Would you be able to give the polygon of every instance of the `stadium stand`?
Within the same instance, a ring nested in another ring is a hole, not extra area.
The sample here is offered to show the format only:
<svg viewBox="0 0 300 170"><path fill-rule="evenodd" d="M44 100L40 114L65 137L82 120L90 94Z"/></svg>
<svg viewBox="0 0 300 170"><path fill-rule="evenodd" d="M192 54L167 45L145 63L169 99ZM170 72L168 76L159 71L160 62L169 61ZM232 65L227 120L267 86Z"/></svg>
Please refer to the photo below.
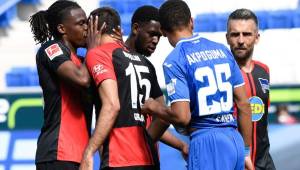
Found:
<svg viewBox="0 0 300 170"><path fill-rule="evenodd" d="M0 0L0 28L4 28L9 26L12 20L13 20L15 16L16 18L18 5L20 2L20 4L31 5L35 5L40 3L40 0Z"/></svg>

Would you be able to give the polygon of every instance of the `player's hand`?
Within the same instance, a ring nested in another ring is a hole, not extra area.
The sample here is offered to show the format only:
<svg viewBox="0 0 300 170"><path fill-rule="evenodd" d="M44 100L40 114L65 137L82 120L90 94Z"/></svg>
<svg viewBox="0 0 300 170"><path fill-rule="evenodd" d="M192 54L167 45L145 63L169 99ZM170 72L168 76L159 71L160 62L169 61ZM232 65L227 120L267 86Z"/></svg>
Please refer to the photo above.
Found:
<svg viewBox="0 0 300 170"><path fill-rule="evenodd" d="M122 37L123 33L121 27L119 26L115 29L116 28L111 29L113 30L113 34L109 35L112 37L120 41L122 41Z"/></svg>
<svg viewBox="0 0 300 170"><path fill-rule="evenodd" d="M150 98L146 100L143 105L141 109L141 112L144 114L149 114L151 115L154 111L155 113L155 110L159 108L161 105L160 103L152 98Z"/></svg>
<svg viewBox="0 0 300 170"><path fill-rule="evenodd" d="M90 49L91 49L100 45L101 43L101 38L102 32L105 28L106 27L106 23L104 22L100 29L98 29L98 16L93 17L92 15L91 15L88 22L88 26L87 41L87 48Z"/></svg>
<svg viewBox="0 0 300 170"><path fill-rule="evenodd" d="M189 151L189 147L188 144L187 144L184 142L182 142L181 153L184 159L187 161Z"/></svg>
<svg viewBox="0 0 300 170"><path fill-rule="evenodd" d="M79 170L93 170L93 156L94 155L90 154L85 153L81 162Z"/></svg>
<svg viewBox="0 0 300 170"><path fill-rule="evenodd" d="M254 170L254 169L250 156L251 155L245 157L245 170Z"/></svg>

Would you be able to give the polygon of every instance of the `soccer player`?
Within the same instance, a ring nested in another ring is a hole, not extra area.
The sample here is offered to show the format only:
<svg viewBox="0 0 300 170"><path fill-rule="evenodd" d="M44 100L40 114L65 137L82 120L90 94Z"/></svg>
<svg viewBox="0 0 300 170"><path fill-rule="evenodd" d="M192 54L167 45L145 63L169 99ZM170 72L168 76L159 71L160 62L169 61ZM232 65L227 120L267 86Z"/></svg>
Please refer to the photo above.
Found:
<svg viewBox="0 0 300 170"><path fill-rule="evenodd" d="M131 20L131 32L128 38L125 43L128 48L132 51L136 52L145 56L148 57L154 52L159 41L161 36L159 17L158 9L156 7L145 5L147 6L142 6L137 9L134 13ZM187 158L188 150L188 145L184 142L178 139L168 131L166 131L161 138L161 141L168 145L181 151L183 156ZM165 104L163 93L159 87L158 83L156 78L155 87L159 90L161 95L155 99L164 104ZM150 62L149 67L151 66L153 71L150 73L157 78L154 66ZM148 127L152 119L152 115L147 118L150 120L147 124ZM167 128L169 126L165 126L162 130ZM153 126L157 126L157 124L153 124Z"/></svg>
<svg viewBox="0 0 300 170"><path fill-rule="evenodd" d="M161 92L157 84L155 75L150 73L155 72L150 62L144 57L137 53L132 53L125 46L122 40L115 34L114 29L120 32L120 16L114 9L107 7L95 9L91 14L91 21L96 15L97 22L96 26L91 26L91 32L96 32L97 25L101 25L105 22L106 26L99 41L101 44L94 48L88 50L86 62L89 71L97 88L100 98L101 106L95 129L84 154L80 169L93 169L93 156L98 148L103 147L101 158L101 169L136 170L134 169L145 170L154 170L159 169L159 164L156 151L152 141L147 132L145 122L146 118L140 111L141 106L143 101L148 98L157 98L161 96Z"/></svg>
<svg viewBox="0 0 300 170"><path fill-rule="evenodd" d="M170 0L162 4L159 10L161 29L163 33L168 39L170 44L175 47L165 60L163 66L167 89L169 99L171 103L171 108L167 108L152 99L147 100L143 107L143 113L151 113L179 126L188 126L190 130L190 146L188 162L188 169L195 170L230 170L237 169L241 170L245 168L245 158L246 160L246 167L251 169L251 161L249 155L249 147L251 143L251 109L247 98L243 80L240 70L231 53L224 45L202 38L198 34L193 35L193 22L189 7L184 1L178 0ZM241 115L238 120L234 119L233 114L233 104L235 100ZM236 129L238 122L243 138Z"/></svg>
<svg viewBox="0 0 300 170"><path fill-rule="evenodd" d="M77 47L82 47L86 45L87 26L86 22L87 18L85 13L82 9L76 2L65 0L55 1L47 10L40 11L31 16L30 23L31 28L35 41L41 44L36 56L36 61L40 85L43 91L44 107L44 120L40 135L38 139L36 155L36 168L41 170L48 169L61 169L74 170L78 169L81 161L84 150L88 142L89 136L89 131L86 120L81 92L90 85L90 80L87 68L82 64L80 59L75 55Z"/></svg>
<svg viewBox="0 0 300 170"><path fill-rule="evenodd" d="M271 170L275 169L274 164L269 152L270 145L269 141L267 128L268 124L268 107L270 102L269 99L269 70L268 66L258 61L252 59L255 44L258 43L260 35L258 25L258 20L255 14L250 9L237 9L229 15L227 26L227 32L226 37L232 53L240 68L246 85L247 94L252 108L252 123L253 127L252 136L251 158L256 170L264 169Z"/></svg>

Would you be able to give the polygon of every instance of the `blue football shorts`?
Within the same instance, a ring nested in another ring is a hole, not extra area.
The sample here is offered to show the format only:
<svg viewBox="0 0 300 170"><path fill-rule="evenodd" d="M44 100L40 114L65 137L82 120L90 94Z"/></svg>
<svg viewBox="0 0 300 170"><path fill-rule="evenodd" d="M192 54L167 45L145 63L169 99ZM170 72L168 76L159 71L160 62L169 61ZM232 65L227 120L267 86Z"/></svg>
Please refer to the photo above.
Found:
<svg viewBox="0 0 300 170"><path fill-rule="evenodd" d="M193 132L191 135L190 147L189 151L188 168L190 170L244 170L244 163L245 159L244 152L244 142L239 132L235 128L229 127L221 127L219 128L201 129Z"/></svg>

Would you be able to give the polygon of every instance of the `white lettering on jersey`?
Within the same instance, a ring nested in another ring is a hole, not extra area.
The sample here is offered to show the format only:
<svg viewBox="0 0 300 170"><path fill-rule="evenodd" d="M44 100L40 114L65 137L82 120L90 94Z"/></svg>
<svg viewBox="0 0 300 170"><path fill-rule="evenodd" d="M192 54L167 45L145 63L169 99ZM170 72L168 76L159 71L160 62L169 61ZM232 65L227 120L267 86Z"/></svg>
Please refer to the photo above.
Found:
<svg viewBox="0 0 300 170"><path fill-rule="evenodd" d="M98 65L94 65L93 68L93 75L94 75L98 76L96 75L101 74L107 72L107 71L102 64L96 64Z"/></svg>
<svg viewBox="0 0 300 170"><path fill-rule="evenodd" d="M56 43L54 44L53 44L45 49L45 51L50 60L52 60L56 57L63 54L63 52L59 45Z"/></svg>
<svg viewBox="0 0 300 170"><path fill-rule="evenodd" d="M195 52L188 55L186 55L188 61L191 66L194 62L195 63L203 61L218 59L222 58L226 58L226 56L224 52L220 49L217 49L213 50L208 50Z"/></svg>
<svg viewBox="0 0 300 170"><path fill-rule="evenodd" d="M125 56L126 57L131 60L137 61L141 61L138 55L134 55L129 53L123 52Z"/></svg>
<svg viewBox="0 0 300 170"><path fill-rule="evenodd" d="M134 119L137 121L144 122L145 120L143 115L138 113L134 113Z"/></svg>
<svg viewBox="0 0 300 170"><path fill-rule="evenodd" d="M234 120L234 119L232 115L233 114L224 114L226 115L221 115L217 116L216 120L217 122L221 122L226 123L235 121Z"/></svg>

